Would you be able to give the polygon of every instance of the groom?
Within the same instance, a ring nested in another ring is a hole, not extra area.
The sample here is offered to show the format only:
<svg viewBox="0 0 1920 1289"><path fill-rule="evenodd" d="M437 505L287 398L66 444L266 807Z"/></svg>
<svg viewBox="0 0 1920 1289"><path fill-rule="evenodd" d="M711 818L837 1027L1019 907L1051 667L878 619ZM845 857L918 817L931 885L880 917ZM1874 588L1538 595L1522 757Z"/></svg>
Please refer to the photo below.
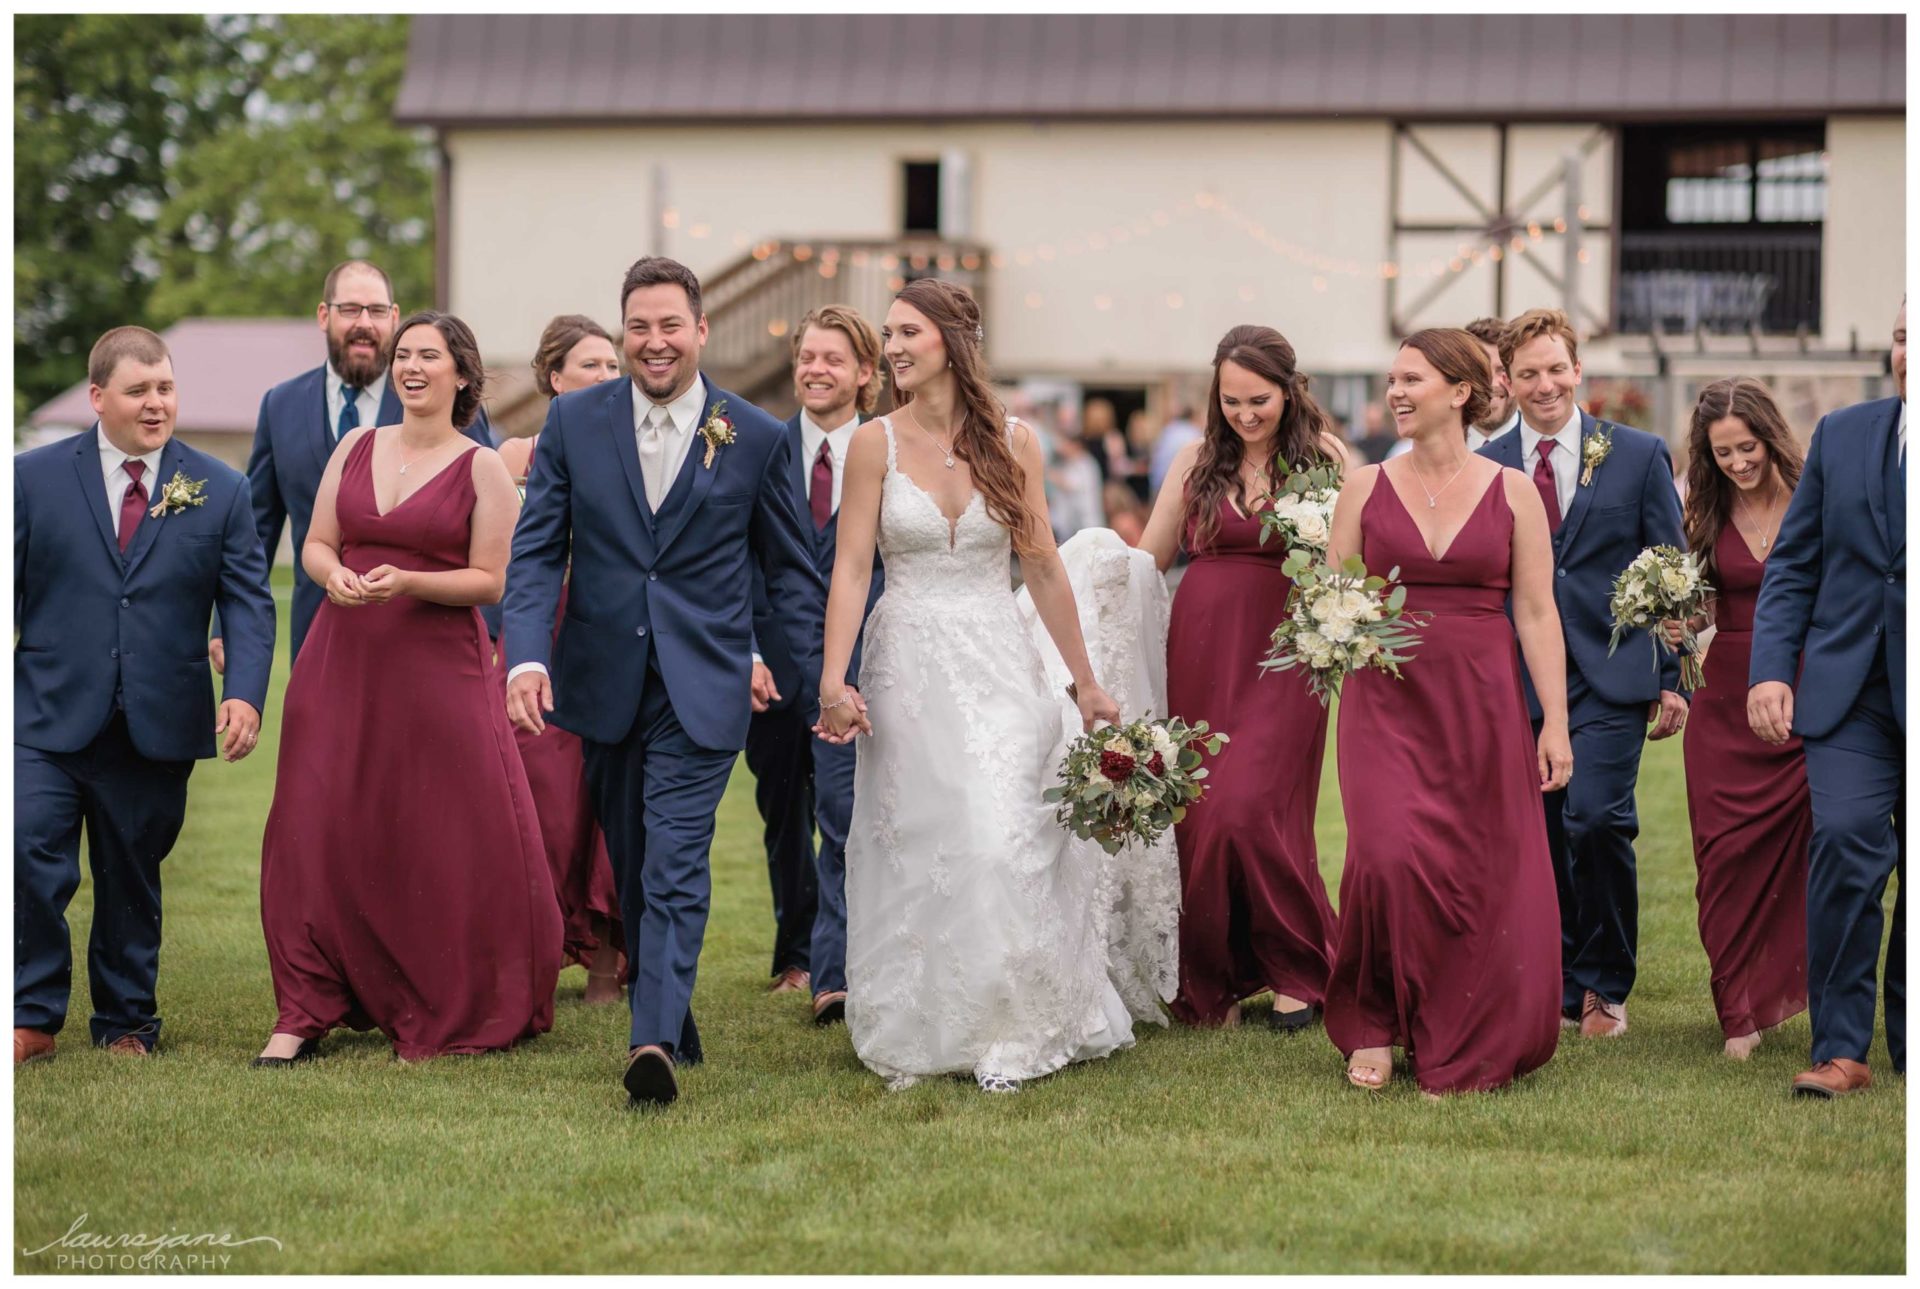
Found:
<svg viewBox="0 0 1920 1289"><path fill-rule="evenodd" d="M712 386L698 371L708 330L698 278L675 260L647 256L630 267L622 287L623 348L631 379L580 389L554 399L540 437L515 535L504 602L509 717L530 733L544 729L544 713L582 739L589 787L612 861L627 938L632 1016L624 1084L632 1104L671 1102L678 1095L674 1064L698 1062L703 1052L689 1005L710 901L709 853L719 801L746 736L750 716L752 564L758 562L786 647L804 675L819 675L825 590L790 482L792 449L779 421L737 396ZM569 599L557 640L551 631L564 578Z"/></svg>
<svg viewBox="0 0 1920 1289"><path fill-rule="evenodd" d="M1635 980L1637 947L1636 786L1644 739L1661 740L1680 731L1687 715L1677 659L1638 634L1610 653L1610 597L1613 580L1647 546L1684 547L1683 521L1665 441L1642 430L1598 421L1578 407L1573 396L1581 378L1576 336L1561 310L1534 309L1511 322L1500 346L1522 419L1518 428L1486 443L1479 454L1531 476L1545 503L1554 557L1554 592L1563 630L1574 774L1564 791L1543 795L1550 849L1554 856L1562 932L1563 1024L1590 1038L1619 1037L1627 1031L1626 998ZM1541 713L1529 679L1526 696L1537 728Z"/></svg>

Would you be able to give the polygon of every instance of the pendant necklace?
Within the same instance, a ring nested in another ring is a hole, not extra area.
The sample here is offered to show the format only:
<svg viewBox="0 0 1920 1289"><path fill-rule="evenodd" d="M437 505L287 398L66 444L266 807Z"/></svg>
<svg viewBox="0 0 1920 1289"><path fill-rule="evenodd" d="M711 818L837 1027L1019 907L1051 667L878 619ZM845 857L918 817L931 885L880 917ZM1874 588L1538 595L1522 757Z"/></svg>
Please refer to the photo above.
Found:
<svg viewBox="0 0 1920 1289"><path fill-rule="evenodd" d="M944 443L921 423L912 404L908 406L908 414L914 421L916 427L940 448L944 456L944 464L946 468L951 469L955 468L955 457L951 443Z"/></svg>
<svg viewBox="0 0 1920 1289"><path fill-rule="evenodd" d="M1437 500L1439 495L1443 494L1464 469L1467 462L1464 458L1460 465L1448 479L1438 490L1429 489L1424 477L1417 464L1410 463L1423 490L1426 493L1430 510L1437 508Z"/></svg>
<svg viewBox="0 0 1920 1289"><path fill-rule="evenodd" d="M1779 522L1777 519L1771 533L1757 524L1753 525L1755 531L1760 537L1759 545L1764 557L1768 551L1772 541L1777 535ZM1753 519L1753 511L1743 496L1738 496L1738 500L1742 509L1747 510L1750 523ZM1778 496L1777 491L1769 500L1769 510Z"/></svg>

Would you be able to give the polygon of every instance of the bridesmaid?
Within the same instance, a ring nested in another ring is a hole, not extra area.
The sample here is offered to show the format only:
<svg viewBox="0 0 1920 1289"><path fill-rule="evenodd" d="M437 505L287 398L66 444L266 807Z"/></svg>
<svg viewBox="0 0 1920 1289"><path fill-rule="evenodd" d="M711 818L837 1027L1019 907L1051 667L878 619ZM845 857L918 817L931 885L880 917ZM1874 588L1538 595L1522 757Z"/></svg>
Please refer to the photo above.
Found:
<svg viewBox="0 0 1920 1289"><path fill-rule="evenodd" d="M1688 800L1696 861L1700 935L1710 963L1712 991L1729 1058L1745 1060L1768 1030L1807 1008L1806 889L1812 821L1809 787L1799 739L1769 746L1750 731L1746 707L1754 609L1767 558L1801 473L1802 455L1766 386L1735 377L1703 388L1690 423L1686 538L1718 594L1708 610L1717 629L1705 661L1705 686L1694 695L1684 746ZM1668 623L1668 634L1678 642L1680 624Z"/></svg>
<svg viewBox="0 0 1920 1289"><path fill-rule="evenodd" d="M1312 397L1288 340L1271 328L1247 325L1233 328L1217 346L1204 437L1179 450L1140 543L1165 570L1184 546L1192 558L1172 604L1168 644L1168 704L1172 714L1228 732L1232 742L1211 762L1207 793L1175 830L1183 889L1180 928L1180 985L1173 1014L1188 1025L1237 1025L1242 1000L1269 990L1275 996L1268 1026L1289 1033L1309 1026L1322 999L1333 948L1335 916L1317 866L1313 825L1329 714L1296 674L1263 675L1257 668L1287 602L1292 583L1281 570L1287 553L1274 543L1262 548L1257 510L1291 469L1345 462L1344 450L1331 421Z"/></svg>
<svg viewBox="0 0 1920 1289"><path fill-rule="evenodd" d="M584 1001L589 1004L617 1003L623 999L624 935L609 857L588 795L580 740L573 734L549 723L540 735L515 728L515 736L535 800L544 847L563 920L565 962L585 966L588 976ZM619 357L609 333L583 314L554 317L542 334L532 366L538 388L550 397L620 377ZM517 485L524 489L538 440L537 435L502 442L498 453ZM505 668L502 662L499 681L504 705ZM563 615L567 599L563 588L558 613Z"/></svg>
<svg viewBox="0 0 1920 1289"><path fill-rule="evenodd" d="M262 920L280 1017L256 1065L285 1065L316 1056L319 1039L336 1026L382 1029L403 1061L505 1048L552 1025L561 925L528 785L498 693L490 642L476 606L500 599L517 508L513 483L497 454L458 432L477 413L484 378L471 330L451 315L423 311L400 325L392 343L389 375L403 408L401 424L353 431L338 444L323 475L301 559L326 594L289 680L274 799L264 834L261 879Z"/></svg>
<svg viewBox="0 0 1920 1289"><path fill-rule="evenodd" d="M1341 884L1339 944L1327 990L1326 1025L1356 1087L1379 1089L1391 1076L1391 1047L1402 1046L1418 1086L1429 1095L1495 1088L1547 1062L1557 1045L1561 980L1557 896L1539 795L1564 787L1572 771L1561 635L1552 589L1553 559L1544 504L1530 478L1467 451L1465 429L1483 420L1491 385L1481 345L1465 330L1420 331L1403 342L1387 381L1387 405L1411 450L1385 464L1354 470L1336 506L1332 546L1335 557L1361 552L1369 571L1383 576L1398 565L1409 612L1428 615L1400 680L1373 670L1350 676L1341 697L1338 763L1349 842ZM1516 632L1546 717L1536 746L1523 696Z"/></svg>

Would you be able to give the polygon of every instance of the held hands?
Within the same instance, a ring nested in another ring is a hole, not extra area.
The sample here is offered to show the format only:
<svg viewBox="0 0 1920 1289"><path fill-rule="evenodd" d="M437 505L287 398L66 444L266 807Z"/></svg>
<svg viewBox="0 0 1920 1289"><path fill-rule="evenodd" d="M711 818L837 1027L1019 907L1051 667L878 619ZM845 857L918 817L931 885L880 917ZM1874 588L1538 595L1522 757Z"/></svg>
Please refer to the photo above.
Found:
<svg viewBox="0 0 1920 1289"><path fill-rule="evenodd" d="M224 675L225 667L225 661L224 641L219 636L209 639L209 657L216 674Z"/></svg>
<svg viewBox="0 0 1920 1289"><path fill-rule="evenodd" d="M836 746L851 743L857 734L864 733L871 736L872 728L864 700L855 686L842 686L839 695L829 697L822 693L820 718L811 731L823 741Z"/></svg>
<svg viewBox="0 0 1920 1289"><path fill-rule="evenodd" d="M541 734L545 727L543 713L551 712L554 707L550 677L542 670L530 669L514 677L508 686L506 700L508 717L513 725L532 734Z"/></svg>
<svg viewBox="0 0 1920 1289"><path fill-rule="evenodd" d="M1565 725L1544 724L1537 742L1537 763L1542 793L1548 793L1565 788L1570 780L1573 768L1573 760L1568 730Z"/></svg>
<svg viewBox="0 0 1920 1289"><path fill-rule="evenodd" d="M412 576L409 571L397 568L389 564L381 564L360 578L360 590L366 603L384 603L396 597L409 594Z"/></svg>
<svg viewBox="0 0 1920 1289"><path fill-rule="evenodd" d="M214 733L226 735L220 749L221 758L229 762L236 762L247 756L257 744L261 720L259 712L242 699L227 699L219 706Z"/></svg>
<svg viewBox="0 0 1920 1289"><path fill-rule="evenodd" d="M1753 686L1748 693L1747 712L1750 728L1757 737L1772 745L1784 744L1790 737L1794 714L1794 692L1790 685L1777 681L1767 681Z"/></svg>
<svg viewBox="0 0 1920 1289"><path fill-rule="evenodd" d="M1651 741L1659 741L1680 732L1684 726L1688 715L1688 702L1677 693L1662 690L1658 701L1649 707L1647 718L1652 725L1647 737Z"/></svg>
<svg viewBox="0 0 1920 1289"><path fill-rule="evenodd" d="M761 713L767 711L772 703L782 701L770 669L762 662L756 661L752 664L751 687L751 708L754 713Z"/></svg>

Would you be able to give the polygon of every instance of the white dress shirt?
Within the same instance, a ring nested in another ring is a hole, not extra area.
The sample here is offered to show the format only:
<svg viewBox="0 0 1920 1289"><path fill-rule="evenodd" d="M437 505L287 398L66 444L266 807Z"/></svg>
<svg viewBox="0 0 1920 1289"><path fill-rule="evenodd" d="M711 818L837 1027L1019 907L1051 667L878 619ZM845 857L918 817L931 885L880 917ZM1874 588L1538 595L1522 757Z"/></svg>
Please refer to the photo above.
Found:
<svg viewBox="0 0 1920 1289"><path fill-rule="evenodd" d="M1467 442L1469 450L1476 452L1488 443L1497 439L1518 426L1521 420L1517 407L1504 423L1489 432L1483 432L1476 428L1470 427L1467 432Z"/></svg>
<svg viewBox="0 0 1920 1289"><path fill-rule="evenodd" d="M802 463L802 473L807 482L809 503L811 502L812 470L823 442L828 445L831 465L831 513L837 513L842 498L845 464L852 437L859 423L858 411L852 411L846 423L833 430L824 430L813 421L806 410L801 409L799 419L805 457Z"/></svg>
<svg viewBox="0 0 1920 1289"><path fill-rule="evenodd" d="M683 466L697 431L707 392L703 376L698 376L686 392L668 404L656 404L645 396L637 382L630 381L636 442L648 504L656 513ZM648 417L657 408L664 408L669 423L660 429L657 444L649 444ZM527 661L512 667L508 675L509 683L521 673L536 671L546 676L548 668L536 661Z"/></svg>
<svg viewBox="0 0 1920 1289"><path fill-rule="evenodd" d="M375 426L387 383L387 375L383 372L372 384L360 390L355 399L357 427ZM326 368L327 428L330 437L337 439L340 414L345 401L346 383L329 362Z"/></svg>
<svg viewBox="0 0 1920 1289"><path fill-rule="evenodd" d="M1899 460L1904 464L1904 455L1907 418L1907 407L1904 398L1901 403L1901 407L1897 430L1899 447L1898 452Z"/></svg>
<svg viewBox="0 0 1920 1289"><path fill-rule="evenodd" d="M1555 445L1549 457L1562 519L1566 517L1573 500L1581 450L1580 426L1581 415L1577 405L1572 411L1567 422L1549 435L1543 435L1522 418L1520 427L1523 472L1531 477L1537 467L1540 443L1545 439L1551 439Z"/></svg>
<svg viewBox="0 0 1920 1289"><path fill-rule="evenodd" d="M117 536L120 512L126 494L134 481L124 466L131 459L145 464L142 480L150 502L161 483L157 478L163 447L141 457L130 457L111 443L102 426L96 430L107 498L109 522Z"/></svg>

